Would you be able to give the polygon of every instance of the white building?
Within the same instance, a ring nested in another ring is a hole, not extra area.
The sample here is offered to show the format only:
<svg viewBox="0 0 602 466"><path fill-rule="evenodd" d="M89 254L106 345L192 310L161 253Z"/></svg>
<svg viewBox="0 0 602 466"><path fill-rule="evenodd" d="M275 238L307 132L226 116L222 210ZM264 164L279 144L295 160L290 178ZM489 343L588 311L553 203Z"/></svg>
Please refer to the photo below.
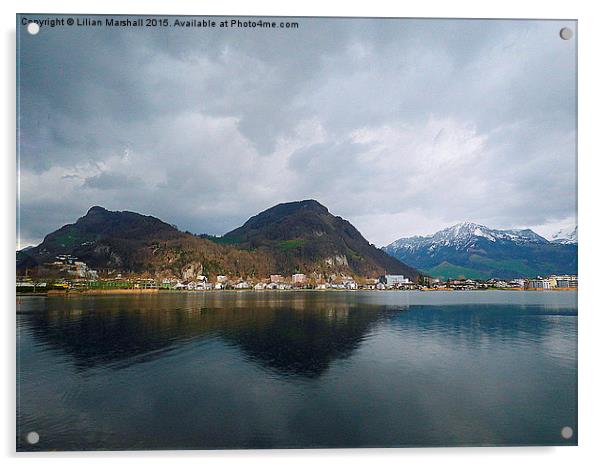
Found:
<svg viewBox="0 0 602 466"><path fill-rule="evenodd" d="M385 275L383 278L382 282L388 287L395 287L401 285L405 285L410 283L410 280L402 275Z"/></svg>
<svg viewBox="0 0 602 466"><path fill-rule="evenodd" d="M554 278L556 283L556 287L561 288L577 288L578 286L578 277L576 276L557 276L555 277Z"/></svg>

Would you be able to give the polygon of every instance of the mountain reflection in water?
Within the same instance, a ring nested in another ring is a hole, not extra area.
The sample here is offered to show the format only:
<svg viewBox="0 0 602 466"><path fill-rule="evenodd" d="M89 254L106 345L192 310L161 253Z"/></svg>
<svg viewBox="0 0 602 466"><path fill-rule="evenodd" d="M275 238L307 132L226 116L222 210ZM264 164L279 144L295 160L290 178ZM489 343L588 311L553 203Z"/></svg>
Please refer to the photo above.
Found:
<svg viewBox="0 0 602 466"><path fill-rule="evenodd" d="M470 445L493 444L532 445L576 444L576 436L567 441L559 437L559 429L568 424L576 431L576 295L572 293L430 293L245 292L241 293L170 293L57 297L23 297L18 308L18 449L70 449L237 448ZM34 447L22 440L31 429L39 432L42 440Z"/></svg>
<svg viewBox="0 0 602 466"><path fill-rule="evenodd" d="M375 305L361 305L343 300L322 300L312 292L299 297L287 293L288 297L275 295L275 299L263 299L255 294L241 300L241 295L211 295L209 300L197 300L198 295L181 293L177 294L141 295L59 300L51 301L46 311L28 313L23 316L37 341L61 350L72 357L75 366L81 370L101 365L118 368L131 364L151 360L191 340L217 337L242 349L249 359L270 368L284 373L309 377L320 376L333 360L348 357L359 345L372 326L392 312L391 308ZM404 306L394 306L394 310L400 311Z"/></svg>

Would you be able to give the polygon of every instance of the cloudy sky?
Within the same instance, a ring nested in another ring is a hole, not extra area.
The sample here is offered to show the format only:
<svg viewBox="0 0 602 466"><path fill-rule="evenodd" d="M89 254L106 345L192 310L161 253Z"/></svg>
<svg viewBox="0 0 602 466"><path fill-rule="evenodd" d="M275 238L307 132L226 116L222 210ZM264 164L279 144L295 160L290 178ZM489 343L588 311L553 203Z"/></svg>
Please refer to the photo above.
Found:
<svg viewBox="0 0 602 466"><path fill-rule="evenodd" d="M369 241L382 246L400 237L429 233L462 221L473 221L492 227L531 227L545 236L576 222L576 40L560 40L559 28L576 24L565 21L298 19L299 29L146 29L45 27L34 37L19 28L20 246L39 243L47 233L82 216L92 205L153 215L195 233L222 234L242 224L249 217L279 202L314 198L353 223Z"/></svg>

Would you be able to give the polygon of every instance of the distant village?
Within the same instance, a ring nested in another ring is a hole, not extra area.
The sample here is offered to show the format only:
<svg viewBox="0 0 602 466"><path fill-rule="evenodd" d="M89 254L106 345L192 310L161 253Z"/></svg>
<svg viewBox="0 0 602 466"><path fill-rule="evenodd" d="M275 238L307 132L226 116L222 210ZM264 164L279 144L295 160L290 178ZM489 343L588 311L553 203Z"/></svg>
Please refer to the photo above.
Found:
<svg viewBox="0 0 602 466"><path fill-rule="evenodd" d="M392 290L425 290L462 291L496 289L501 290L532 290L536 291L555 290L576 290L578 286L578 277L573 275L552 275L547 277L517 278L511 280L491 279L487 280L465 279L442 280L423 276L418 284L401 275L384 274L378 278L361 278L337 274L326 276L316 273L297 273L287 276L276 274L261 278L239 277L224 275L219 275L212 277L187 271L183 278L169 277L154 278L143 275L124 275L120 273L109 273L100 278L98 271L89 268L86 263L71 255L59 255L54 262L45 264L47 270L53 271L46 279L34 278L27 275L18 279L16 286L18 292L26 292L106 290L167 290L188 291L253 290L257 291L272 290L371 290L379 291Z"/></svg>

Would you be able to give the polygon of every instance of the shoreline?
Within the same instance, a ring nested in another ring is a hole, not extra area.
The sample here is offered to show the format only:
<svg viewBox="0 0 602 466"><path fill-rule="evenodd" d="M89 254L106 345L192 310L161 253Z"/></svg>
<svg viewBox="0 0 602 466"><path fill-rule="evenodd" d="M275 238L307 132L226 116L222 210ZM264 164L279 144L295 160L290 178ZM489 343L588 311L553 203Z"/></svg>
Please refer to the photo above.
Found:
<svg viewBox="0 0 602 466"><path fill-rule="evenodd" d="M108 289L86 290L51 290L44 292L16 292L17 298L23 296L49 296L47 297L82 295L118 295L141 294L174 293L189 293L193 294L198 293L272 293L295 292L313 292L324 293L341 292L345 293L364 292L373 292L377 293L390 292L405 292L409 291L428 292L454 292L458 293L500 291L507 292L578 292L578 288L536 289L486 289L464 290L442 289L404 290L373 290L369 289L353 290L331 289L300 289L278 290L255 290L251 289L237 290L174 290L150 288L146 289Z"/></svg>

